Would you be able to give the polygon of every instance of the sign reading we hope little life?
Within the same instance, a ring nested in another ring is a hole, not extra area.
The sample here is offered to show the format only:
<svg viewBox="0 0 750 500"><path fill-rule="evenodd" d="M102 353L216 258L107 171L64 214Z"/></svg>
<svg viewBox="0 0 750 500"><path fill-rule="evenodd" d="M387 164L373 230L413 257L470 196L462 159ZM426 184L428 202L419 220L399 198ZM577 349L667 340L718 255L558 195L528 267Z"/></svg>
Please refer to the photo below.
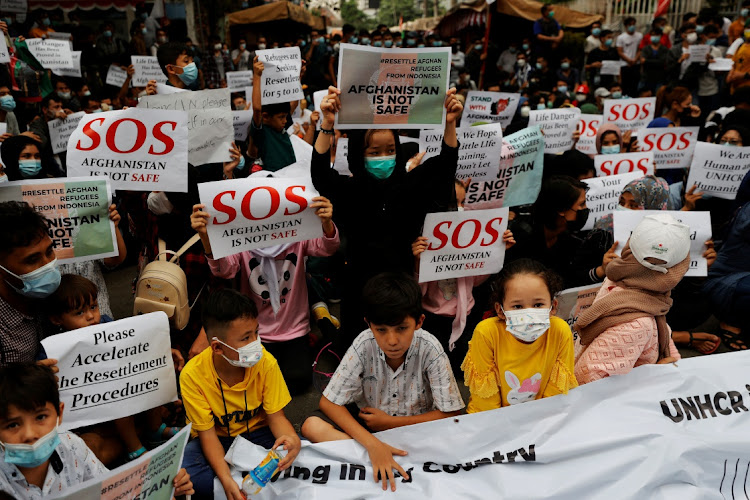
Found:
<svg viewBox="0 0 750 500"><path fill-rule="evenodd" d="M564 109L536 110L530 111L529 120L529 126L538 125L544 133L545 141L545 147L544 152L550 154L556 154L569 150L573 145L573 135L578 127L581 115L580 109L576 108L566 108Z"/></svg>
<svg viewBox="0 0 750 500"><path fill-rule="evenodd" d="M168 318L162 311L127 318L117 321L95 325L45 338L41 343L49 357L57 360L60 398L65 404L65 418L60 424L61 430L73 429L110 420L113 415L123 417L142 412L177 399L175 368L172 360Z"/></svg>
<svg viewBox="0 0 750 500"><path fill-rule="evenodd" d="M416 129L442 127L445 122L445 102L450 70L451 48L389 49L341 43L338 68L341 108L336 117L336 129L363 129L386 128Z"/></svg>
<svg viewBox="0 0 750 500"><path fill-rule="evenodd" d="M318 196L310 178L253 178L218 181L198 184L200 200L209 214L207 232L215 259L249 250L321 237L323 233L321 222L314 209L309 208L312 198Z"/></svg>
<svg viewBox="0 0 750 500"><path fill-rule="evenodd" d="M503 234L507 228L509 211L508 207L489 210L476 210L457 212L429 213L425 218L423 235L428 239L428 248L420 255L419 278L420 283L452 278L492 274L502 270L505 256L505 245L503 241Z"/></svg>
<svg viewBox="0 0 750 500"><path fill-rule="evenodd" d="M35 211L42 214L46 219L49 235L54 246L56 258L62 263L68 263L112 257L118 254L114 224L109 218L108 210L112 196L108 179L104 178L78 177L63 178L28 180L0 184L0 202L13 201L23 201L34 207Z"/></svg>
<svg viewBox="0 0 750 500"><path fill-rule="evenodd" d="M502 149L502 126L498 123L468 127L463 127L457 130L457 136L459 144L458 163L456 171L456 178L461 180L470 178L474 180L493 180L497 174L498 162ZM443 141L443 132L434 130L420 130L420 150L425 151L423 161L439 155Z"/></svg>
<svg viewBox="0 0 750 500"><path fill-rule="evenodd" d="M115 189L139 191L164 191L187 192L187 116L184 112L131 109L95 114L85 114L68 140L67 168L69 176L107 176Z"/></svg>
<svg viewBox="0 0 750 500"><path fill-rule="evenodd" d="M300 77L302 61L299 47L295 47L261 50L255 51L259 61L263 63L264 69L261 78L261 103L265 105L293 101L305 98L301 85ZM248 85L253 85L251 80Z"/></svg>
<svg viewBox="0 0 750 500"><path fill-rule="evenodd" d="M750 168L750 147L725 146L701 142L696 145L686 187L697 186L696 192L703 192L719 198L732 200L736 198L738 190L742 181Z"/></svg>

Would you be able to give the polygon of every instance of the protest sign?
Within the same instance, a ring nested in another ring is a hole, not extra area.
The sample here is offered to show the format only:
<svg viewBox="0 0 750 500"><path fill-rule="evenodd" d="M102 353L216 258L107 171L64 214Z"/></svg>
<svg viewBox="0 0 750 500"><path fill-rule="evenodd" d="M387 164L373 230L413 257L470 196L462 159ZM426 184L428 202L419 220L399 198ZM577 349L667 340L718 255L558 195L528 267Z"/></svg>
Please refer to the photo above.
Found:
<svg viewBox="0 0 750 500"><path fill-rule="evenodd" d="M245 141L249 134L249 130L252 118L253 112L252 110L240 110L238 111L232 111L234 134L234 138L238 141Z"/></svg>
<svg viewBox="0 0 750 500"><path fill-rule="evenodd" d="M27 0L0 0L0 12L15 13L24 15L28 12L28 7ZM16 16L16 19L22 22L19 18L22 16Z"/></svg>
<svg viewBox="0 0 750 500"><path fill-rule="evenodd" d="M313 147L298 136L290 136L290 141L292 145L295 157L295 164L300 164L306 166L307 176L310 175L310 167L312 159L312 155Z"/></svg>
<svg viewBox="0 0 750 500"><path fill-rule="evenodd" d="M0 184L0 202L13 201L23 201L34 207L35 211L42 214L46 219L49 235L52 240L56 258L62 263L71 263L117 256L119 252L117 245L114 224L109 220L108 209L113 196L107 178L77 177L66 177L54 179L25 180Z"/></svg>
<svg viewBox="0 0 750 500"><path fill-rule="evenodd" d="M168 318L164 312L159 311L87 327L44 338L42 344L48 356L58 360L58 382L61 402L65 403L65 418L60 424L61 430L73 429L110 420L114 416L123 417L142 412L177 399L175 371L171 353Z"/></svg>
<svg viewBox="0 0 750 500"><path fill-rule="evenodd" d="M604 154L598 154L594 156L594 163L597 176L608 176L632 172L640 172L641 176L654 174L654 156L653 152L638 152L636 153Z"/></svg>
<svg viewBox="0 0 750 500"><path fill-rule="evenodd" d="M502 238L507 227L509 210L505 208L487 210L475 210L458 212L429 213L425 218L423 234L428 240L428 248L420 255L419 272L419 283L452 278L494 274L502 269L505 256L505 245Z"/></svg>
<svg viewBox="0 0 750 500"><path fill-rule="evenodd" d="M231 92L227 89L216 89L191 92L186 92L164 95L147 96L140 99L138 108L187 111L188 145L188 159L192 165L230 161L230 150L234 136L233 123L231 112Z"/></svg>
<svg viewBox="0 0 750 500"><path fill-rule="evenodd" d="M257 59L265 65L261 78L261 104L269 104L288 102L305 98L300 82L301 60L300 50L297 46L284 48L261 50L256 50Z"/></svg>
<svg viewBox="0 0 750 500"><path fill-rule="evenodd" d="M493 179L497 172L497 160L500 156L502 149L502 129L500 123L498 123L461 128L457 130L459 146L458 161L456 175L457 179L488 180ZM420 130L420 151L426 151L422 161L439 155L443 141L443 132L434 129Z"/></svg>
<svg viewBox="0 0 750 500"><path fill-rule="evenodd" d="M127 79L127 71L126 69L112 63L109 67L106 77L106 85L112 85L118 87L122 87Z"/></svg>
<svg viewBox="0 0 750 500"><path fill-rule="evenodd" d="M341 109L336 116L336 128L347 129L399 128L419 129L445 126L445 101L450 70L450 48L389 49L341 43L340 47L338 73L341 105Z"/></svg>
<svg viewBox="0 0 750 500"><path fill-rule="evenodd" d="M336 142L336 150L333 168L341 174L349 176L352 175L349 169L348 158L348 138L344 137L340 137Z"/></svg>
<svg viewBox="0 0 750 500"><path fill-rule="evenodd" d="M580 314L592 305L601 287L601 283L594 284L563 290L557 297L557 306L554 312L554 315L566 321L571 328L573 336L575 360L576 360L584 349L579 339L580 335L573 327Z"/></svg>
<svg viewBox="0 0 750 500"><path fill-rule="evenodd" d="M699 127L669 127L665 128L642 128L638 133L640 152L652 152L654 156L654 164L656 169L688 168L691 164L695 147L698 141L698 135Z"/></svg>
<svg viewBox="0 0 750 500"><path fill-rule="evenodd" d="M617 99L605 99L603 111L603 123L613 123L619 127L622 132L644 128L654 119L656 98L654 97L647 97L647 98Z"/></svg>
<svg viewBox="0 0 750 500"><path fill-rule="evenodd" d="M539 126L532 126L504 138L500 158L499 166L496 177L483 181L472 181L467 190L465 202L467 210L471 210L518 206L533 203L536 199L541 188L543 168L544 144L544 139Z"/></svg>
<svg viewBox="0 0 750 500"><path fill-rule="evenodd" d="M192 425L188 424L167 442L135 459L101 476L93 478L80 484L71 485L61 494L51 497L58 500L172 500L174 492L173 482L181 467L185 447L189 439Z"/></svg>
<svg viewBox="0 0 750 500"><path fill-rule="evenodd" d="M67 41L59 40L48 40L40 38L30 38L25 40L28 48L31 53L41 65L44 69L65 68L73 68L73 60L70 46Z"/></svg>
<svg viewBox="0 0 750 500"><path fill-rule="evenodd" d="M81 111L67 116L65 120L59 119L50 120L48 123L50 137L50 141L53 153L58 154L66 151L68 145L68 141L70 136L76 128L81 119L87 114L83 111Z"/></svg>
<svg viewBox="0 0 750 500"><path fill-rule="evenodd" d="M555 154L570 150L573 145L573 135L579 124L581 113L580 109L576 108L568 108L564 109L536 110L530 111L529 122L529 126L538 125L544 134L545 153Z"/></svg>
<svg viewBox="0 0 750 500"><path fill-rule="evenodd" d="M245 89L245 87L251 87L253 82L253 70L246 70L244 71L230 71L226 73L227 88L228 88L234 91L240 91Z"/></svg>
<svg viewBox="0 0 750 500"><path fill-rule="evenodd" d="M605 60L601 61L602 65L600 68L600 75L620 76L622 65L623 67L622 61L618 60Z"/></svg>
<svg viewBox="0 0 750 500"><path fill-rule="evenodd" d="M578 130L580 134L579 140L576 144L576 149L588 155L595 155L598 153L596 147L596 139L597 131L602 122L603 118L602 115L594 114L581 114L579 122Z"/></svg>
<svg viewBox="0 0 750 500"><path fill-rule="evenodd" d="M249 178L202 183L198 185L200 200L210 214L207 230L214 257L219 258L249 250L317 238L323 235L321 222L313 209L309 208L312 198L318 196L310 178Z"/></svg>
<svg viewBox="0 0 750 500"><path fill-rule="evenodd" d="M108 176L114 188L137 191L154 191L187 192L187 118L184 112L154 110L131 108L126 110L114 111L98 114L88 114L83 117L68 141L67 170L69 176Z"/></svg>
<svg viewBox="0 0 750 500"><path fill-rule="evenodd" d="M249 87L245 87L245 96L247 104L252 102L253 87L251 86L247 86Z"/></svg>
<svg viewBox="0 0 750 500"><path fill-rule="evenodd" d="M602 217L613 213L617 208L622 190L628 183L636 179L643 177L643 173L637 171L635 172L618 174L582 180L590 187L586 194L586 204L590 211L587 221L582 230L590 230L594 228L594 224Z"/></svg>
<svg viewBox="0 0 750 500"><path fill-rule="evenodd" d="M320 118L316 125L316 130L320 130L322 122L322 114L320 106L324 97L328 94L328 90L322 90L313 93L313 99L314 111L318 111L320 114Z"/></svg>
<svg viewBox="0 0 750 500"><path fill-rule="evenodd" d="M71 68L53 68L52 71L55 74L59 76L64 76L75 77L79 78L82 76L81 69L81 51L71 51L73 64Z"/></svg>
<svg viewBox="0 0 750 500"><path fill-rule="evenodd" d="M503 129L509 125L515 115L520 99L520 94L516 93L488 92L480 91L469 91L466 100L462 117L462 125L470 125L477 122L493 122L500 123Z"/></svg>
<svg viewBox="0 0 750 500"><path fill-rule="evenodd" d="M700 64L704 64L708 61L707 57L710 52L711 46L704 44L699 45L689 45L688 49L689 55L687 62L689 64L697 63Z"/></svg>
<svg viewBox="0 0 750 500"><path fill-rule="evenodd" d="M167 83L167 76L163 73L158 61L157 57L149 56L143 56L131 55L131 62L134 67L134 73L132 77L132 85L138 87L145 87L151 79L159 83Z"/></svg>
<svg viewBox="0 0 750 500"><path fill-rule="evenodd" d="M0 63L10 63L10 54L4 36L0 36Z"/></svg>
<svg viewBox="0 0 750 500"><path fill-rule="evenodd" d="M732 70L734 63L733 59L729 58L716 58L713 62L708 65L708 70L716 72L727 72Z"/></svg>
<svg viewBox="0 0 750 500"><path fill-rule="evenodd" d="M712 234L710 212L682 211L638 210L627 210L625 211L614 211L613 216L614 240L620 243L615 251L619 254L628 240L633 230L646 215L659 214L670 214L678 221L690 227L690 267L685 276L690 277L707 277L707 261L702 255L706 249L705 242L711 238Z"/></svg>
<svg viewBox="0 0 750 500"><path fill-rule="evenodd" d="M64 40L72 43L72 33L51 31L46 33L47 39L54 40Z"/></svg>
<svg viewBox="0 0 750 500"><path fill-rule="evenodd" d="M189 89L184 89L162 83L156 83L156 94L161 95L173 94L183 92L189 92Z"/></svg>
<svg viewBox="0 0 750 500"><path fill-rule="evenodd" d="M732 200L736 198L739 187L744 177L750 169L750 147L725 146L721 145L699 142L695 147L693 158L686 185L688 189L697 184L696 192L703 192L719 198Z"/></svg>
<svg viewBox="0 0 750 500"><path fill-rule="evenodd" d="M750 462L750 446L747 375L750 353L740 352L683 359L676 364L638 366L626 375L609 377L575 388L568 393L522 404L378 432L377 439L409 454L394 458L410 476L396 478L396 491L383 492L381 482L373 482L373 468L363 447L354 440L304 444L292 467L270 480L261 495L285 500L319 498L338 500L387 498L396 500L509 498L514 499L579 498L592 499L719 499L742 498L743 487L750 491L750 480L745 474ZM232 466L233 477L241 480L240 471L252 470L268 451L239 437L225 457ZM225 498L219 481L215 481L215 499Z"/></svg>

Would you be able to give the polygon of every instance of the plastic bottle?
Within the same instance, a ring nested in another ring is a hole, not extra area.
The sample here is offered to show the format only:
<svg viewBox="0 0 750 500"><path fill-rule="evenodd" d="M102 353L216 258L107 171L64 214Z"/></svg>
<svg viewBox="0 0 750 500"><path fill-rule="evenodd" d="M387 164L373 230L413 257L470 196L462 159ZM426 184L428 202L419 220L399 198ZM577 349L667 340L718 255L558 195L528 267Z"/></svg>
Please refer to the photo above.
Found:
<svg viewBox="0 0 750 500"><path fill-rule="evenodd" d="M281 458L280 455L271 449L260 464L246 475L242 483L242 492L249 496L258 494L262 489L275 474L278 470L278 465Z"/></svg>

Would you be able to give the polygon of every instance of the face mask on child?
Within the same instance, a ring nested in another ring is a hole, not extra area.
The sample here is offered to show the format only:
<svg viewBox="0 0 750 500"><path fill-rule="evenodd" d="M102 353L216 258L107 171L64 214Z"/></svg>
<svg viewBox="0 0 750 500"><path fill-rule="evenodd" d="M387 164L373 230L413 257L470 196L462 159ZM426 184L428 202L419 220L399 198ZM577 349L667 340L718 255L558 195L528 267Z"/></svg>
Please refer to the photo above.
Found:
<svg viewBox="0 0 750 500"><path fill-rule="evenodd" d="M4 460L6 463L13 464L19 467L28 468L37 467L49 459L57 447L60 443L58 432L59 417L58 422L52 430L32 444L26 444L18 443L14 444L8 443L0 443L3 448L5 453Z"/></svg>
<svg viewBox="0 0 750 500"><path fill-rule="evenodd" d="M232 360L221 354L227 362L236 367L249 368L253 366L259 362L263 355L261 340L259 337L254 341L238 349L233 348L215 337L212 340L216 340L228 348L237 352L239 356L239 360Z"/></svg>
<svg viewBox="0 0 750 500"><path fill-rule="evenodd" d="M620 147L619 143L611 146L602 146L601 149L601 154L619 154L620 152Z"/></svg>
<svg viewBox="0 0 750 500"><path fill-rule="evenodd" d="M192 62L182 68L183 73L179 74L178 76L183 83L188 86L193 84L197 80L198 72L197 67L194 62Z"/></svg>
<svg viewBox="0 0 750 500"><path fill-rule="evenodd" d="M501 308L505 316L506 330L519 340L525 342L533 342L543 335L550 327L550 315L551 309L533 308L505 311Z"/></svg>
<svg viewBox="0 0 750 500"><path fill-rule="evenodd" d="M396 162L396 155L388 155L390 156L369 157L365 157L364 162L366 171L375 179L382 180L389 178L395 168Z"/></svg>

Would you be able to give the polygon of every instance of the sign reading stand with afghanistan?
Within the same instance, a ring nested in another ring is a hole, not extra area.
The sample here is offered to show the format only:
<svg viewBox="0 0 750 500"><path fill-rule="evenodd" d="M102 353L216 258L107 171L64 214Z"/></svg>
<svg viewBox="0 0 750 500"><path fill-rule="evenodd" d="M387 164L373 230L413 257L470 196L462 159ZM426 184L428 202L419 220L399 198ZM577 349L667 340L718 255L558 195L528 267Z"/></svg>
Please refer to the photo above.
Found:
<svg viewBox="0 0 750 500"><path fill-rule="evenodd" d="M118 255L114 224L109 218L108 209L112 197L109 181L105 178L80 177L49 179L26 180L0 184L0 202L13 201L23 201L34 207L35 211L42 214L46 219L49 235L53 242L56 258L62 263L71 263L110 257Z"/></svg>
<svg viewBox="0 0 750 500"><path fill-rule="evenodd" d="M219 181L198 184L200 200L209 214L207 232L215 259L249 250L317 238L323 235L321 222L313 209L309 208L312 198L318 196L310 178L254 178Z"/></svg>
<svg viewBox="0 0 750 500"><path fill-rule="evenodd" d="M154 408L177 399L175 370L171 352L168 318L162 311L127 318L117 321L95 325L48 337L41 342L49 357L58 360L58 382L61 402L65 402L65 418L60 424L60 429L74 429L110 420L115 416L124 417Z"/></svg>
<svg viewBox="0 0 750 500"><path fill-rule="evenodd" d="M336 116L336 129L366 129L389 128L411 129L443 127L445 122L445 101L450 70L450 48L388 49L347 44L341 44L338 70L340 91L341 109Z"/></svg>
<svg viewBox="0 0 750 500"><path fill-rule="evenodd" d="M488 92L489 91L469 91L466 98L465 108L462 114L462 124L469 125L479 122L495 122L500 123L503 129L510 124L516 112L520 99L520 94L516 93Z"/></svg>
<svg viewBox="0 0 750 500"><path fill-rule="evenodd" d="M452 278L494 274L502 269L505 256L505 245L503 241L503 234L507 228L509 209L501 209L454 212L432 213L426 215L423 234L428 240L428 248L420 255L419 276L420 283Z"/></svg>

